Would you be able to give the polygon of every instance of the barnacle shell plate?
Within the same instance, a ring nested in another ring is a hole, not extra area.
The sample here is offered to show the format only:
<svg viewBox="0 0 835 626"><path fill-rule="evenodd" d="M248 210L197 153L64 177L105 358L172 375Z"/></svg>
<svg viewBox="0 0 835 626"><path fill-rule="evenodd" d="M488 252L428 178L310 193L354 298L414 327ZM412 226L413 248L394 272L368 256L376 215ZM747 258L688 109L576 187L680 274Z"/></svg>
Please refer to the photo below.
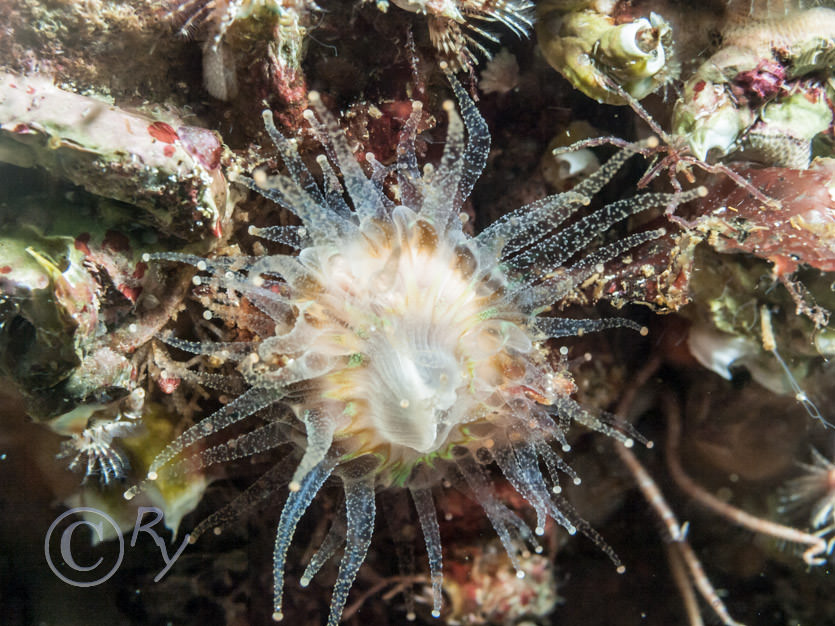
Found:
<svg viewBox="0 0 835 626"><path fill-rule="evenodd" d="M624 24L616 24L614 18L591 9L574 10L564 14L560 0L553 0L539 5L537 29L540 46L547 61L581 91L600 102L611 104L625 104L625 99L612 88L611 81L615 82L634 98L641 99L658 89L674 72L670 65L672 49L672 37L670 25L662 16L653 13Z"/></svg>

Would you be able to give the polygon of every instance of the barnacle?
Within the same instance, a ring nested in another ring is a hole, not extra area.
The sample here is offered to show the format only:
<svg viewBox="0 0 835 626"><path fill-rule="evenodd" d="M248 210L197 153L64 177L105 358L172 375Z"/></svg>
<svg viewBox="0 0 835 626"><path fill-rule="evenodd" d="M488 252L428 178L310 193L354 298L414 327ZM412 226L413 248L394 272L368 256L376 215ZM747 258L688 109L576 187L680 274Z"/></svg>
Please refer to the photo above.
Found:
<svg viewBox="0 0 835 626"><path fill-rule="evenodd" d="M499 42L497 36L482 26L497 23L504 25L520 38L528 35L532 26L534 4L528 0L391 0L393 4L405 10L427 16L430 39L435 48L455 67L463 68L475 65L478 61L472 50L476 50L486 57L491 57L490 50L480 40L487 42L488 46ZM384 11L388 10L389 0L376 0L377 6Z"/></svg>
<svg viewBox="0 0 835 626"><path fill-rule="evenodd" d="M626 104L624 99L613 86L612 82L638 101L653 92L678 75L678 67L673 54L674 44L670 24L660 15L653 12L647 17L641 17L625 23L618 23L612 15L602 12L595 2L576 2L568 0L546 0L537 6L537 32L540 46L547 61L570 81L574 87L600 102L611 104Z"/></svg>
<svg viewBox="0 0 835 626"><path fill-rule="evenodd" d="M193 241L203 239L210 233L218 234L229 209L228 186L219 169L222 147L215 133L205 129L186 125L174 116L166 115L164 121L116 107L103 98L80 95L55 86L51 79L38 75L23 77L0 71L0 161L22 167L41 167L55 176L81 186L91 193L124 202L136 207L130 222L152 223L159 233Z"/></svg>
<svg viewBox="0 0 835 626"><path fill-rule="evenodd" d="M274 556L274 619L282 620L285 561L297 524L328 477L338 476L345 490L344 522L337 521L300 580L305 587L341 544L345 546L331 600L329 624L338 624L351 585L373 539L376 492L405 487L411 494L426 543L433 590L433 615L441 611L442 555L433 491L446 475L461 475L486 513L517 572L522 572L521 555L552 518L571 533L581 530L602 546L619 566L611 549L559 497L561 471L579 483L579 479L551 444L570 449L564 432L573 421L632 445L635 434L606 415L589 412L570 397L573 384L565 366L553 363L543 343L548 339L621 326L641 328L625 319L591 320L542 316L592 275L606 274L605 263L632 247L660 236L663 231L644 231L619 239L583 256L580 251L613 224L650 207L686 201L703 193L702 188L678 194L650 193L614 202L553 232L587 204L637 148L622 150L569 192L547 197L504 216L473 238L464 233L459 212L486 163L490 140L486 124L460 84L450 79L461 108L461 118L450 101L444 105L450 122L440 164L418 169L414 142L423 107L416 101L401 137L396 162L388 168L367 153L370 176L361 168L343 134L314 91L305 117L328 155L317 157L324 183L318 184L298 153L296 144L276 131L270 111L263 119L289 173L270 176L262 168L240 181L299 216L302 226L249 227L251 234L300 249L298 255L231 256L209 259L172 253L151 254L148 259L189 263L202 272L195 281L218 294L206 314L228 314L245 303L261 312L236 314L260 319L260 341L203 343L167 338L173 347L235 363L250 389L180 435L151 464L147 478L154 482L165 470L177 473L266 451L291 442L303 450L278 525ZM497 497L485 468L494 463L537 513L534 531ZM230 440L181 458L189 449L272 404L284 406L284 414ZM250 491L233 508L259 499ZM198 535L223 515L203 523L191 536Z"/></svg>
<svg viewBox="0 0 835 626"><path fill-rule="evenodd" d="M833 121L831 71L835 38L835 10L819 7L778 17L735 24L723 30L723 47L705 61L687 82L673 112L672 128L675 134L687 138L692 153L701 160L717 159L739 150L749 159L769 165L799 169L807 168L813 156L813 141L828 132Z"/></svg>
<svg viewBox="0 0 835 626"><path fill-rule="evenodd" d="M188 37L193 31L206 29L208 36L203 46L203 63L204 83L209 93L222 100L229 100L237 94L237 66L234 49L224 41L232 25L249 19L257 28L264 24L271 28L270 41L270 54L274 56L283 70L292 73L299 71L303 50L304 39L308 30L310 13L319 7L311 0L183 0L176 2L171 12L176 17L181 17L180 33Z"/></svg>
<svg viewBox="0 0 835 626"><path fill-rule="evenodd" d="M575 122L562 129L551 140L546 153L541 160L541 166L544 178L557 190L564 191L574 186L578 181L592 173L599 168L600 162L591 148L567 149L581 141L598 136L599 132L586 122Z"/></svg>
<svg viewBox="0 0 835 626"><path fill-rule="evenodd" d="M298 36L298 41L293 44L299 47L305 30L300 27L301 17L307 9L316 7L310 0L184 0L177 3L173 13L183 15L185 19L180 27L181 34L188 36L194 29L206 26L210 29L212 47L217 50L230 27L237 21L265 15L273 15L277 17L282 27Z"/></svg>

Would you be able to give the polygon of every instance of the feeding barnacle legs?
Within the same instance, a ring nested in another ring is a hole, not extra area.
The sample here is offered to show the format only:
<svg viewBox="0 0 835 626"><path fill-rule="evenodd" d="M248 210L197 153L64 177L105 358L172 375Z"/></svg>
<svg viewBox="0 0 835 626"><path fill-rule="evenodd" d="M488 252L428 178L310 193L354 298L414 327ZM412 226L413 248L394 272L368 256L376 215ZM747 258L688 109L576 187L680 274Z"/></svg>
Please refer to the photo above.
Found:
<svg viewBox="0 0 835 626"><path fill-rule="evenodd" d="M785 515L793 515L805 509L809 509L808 523L812 533L826 543L825 553L829 558L835 545L835 485L835 463L813 447L811 451L811 463L798 463L799 468L803 471L802 475L787 481L780 493L780 512ZM826 563L826 558L820 561Z"/></svg>
<svg viewBox="0 0 835 626"><path fill-rule="evenodd" d="M492 55L492 48L499 43L498 35L492 31L491 26L498 25L505 27L520 39L528 36L533 26L534 4L528 0L425 0L391 0L398 8L426 16L430 40L441 59L455 69L471 69L478 64L478 54L489 59ZM381 11L388 12L389 0L364 0L368 2L374 2Z"/></svg>

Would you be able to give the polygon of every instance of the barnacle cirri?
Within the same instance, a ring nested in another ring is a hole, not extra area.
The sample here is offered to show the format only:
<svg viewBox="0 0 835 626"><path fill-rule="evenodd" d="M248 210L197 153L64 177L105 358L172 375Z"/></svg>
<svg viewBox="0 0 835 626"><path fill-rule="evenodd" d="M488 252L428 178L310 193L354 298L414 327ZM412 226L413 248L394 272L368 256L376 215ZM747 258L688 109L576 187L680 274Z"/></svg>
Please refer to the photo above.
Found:
<svg viewBox="0 0 835 626"><path fill-rule="evenodd" d="M69 469L73 471L84 471L84 483L92 476L98 475L101 483L106 486L115 480L123 480L130 465L128 458L122 450L114 443L114 439L134 435L141 427L140 418L145 395L143 388L135 388L122 403L124 405L115 419L98 419L94 416L87 420L85 418L86 407L62 417L52 426L56 431L61 432L70 428L72 423L79 421L79 417L87 423L79 432L72 433L71 438L63 442L57 458L71 458Z"/></svg>
<svg viewBox="0 0 835 626"><path fill-rule="evenodd" d="M811 512L809 518L809 524L814 530L825 534L830 532L835 526L835 491L833 487L835 483L835 463L822 454L817 449L811 448L812 464L798 463L799 467L803 469L804 474L791 480L780 491L780 511L784 513L790 513L811 504Z"/></svg>
<svg viewBox="0 0 835 626"><path fill-rule="evenodd" d="M490 45L499 43L499 38L489 30L489 25L498 24L504 25L520 38L527 37L532 27L534 4L528 0L391 0L398 8L427 16L430 40L437 51L453 66L460 69L469 68L479 63L473 49L486 57L491 58ZM377 7L384 11L388 10L389 0L376 0Z"/></svg>
<svg viewBox="0 0 835 626"><path fill-rule="evenodd" d="M574 420L631 446L635 435L606 416L591 413L569 397L573 384L565 367L553 364L543 343L548 339L619 326L641 327L625 319L583 320L541 316L591 275L604 272L604 264L631 247L661 235L659 231L638 232L581 256L589 242L616 222L648 208L691 199L703 190L672 194L650 193L619 200L557 230L591 199L633 152L624 149L569 192L550 196L512 212L471 238L463 229L460 210L485 165L490 142L487 125L462 87L451 77L462 115L447 101L448 132L439 164L418 169L415 142L422 106L416 101L403 129L395 163L386 167L368 153L369 176L354 156L345 135L314 92L305 117L328 155L316 158L324 181L319 184L304 164L295 143L277 132L270 111L263 118L288 173L270 176L261 169L241 182L299 216L302 226L249 227L251 234L297 247L300 253L206 259L180 254L155 254L148 259L191 263L201 271L197 281L218 294L208 313L225 314L246 300L264 317L260 340L204 344L169 338L172 346L236 363L250 389L187 430L154 459L147 478L154 481L162 472L200 467L274 449L290 440L303 449L278 524L274 553L274 619L282 620L285 561L297 524L326 480L333 475L342 480L346 508L300 578L304 587L342 544L344 548L331 601L328 624L336 626L372 538L377 494L404 488L410 493L426 543L433 590L433 616L441 612L442 550L433 492L448 475L462 477L490 520L516 571L523 572L521 557L552 518L572 533L579 529L600 544L620 566L614 553L558 496L561 471L578 483L579 479L551 444L569 450L564 431ZM288 423L272 418L242 435L181 458L186 451L261 410L277 403L289 411ZM486 467L494 463L535 511L535 531L498 498ZM193 537L212 525L221 515L199 525ZM241 496L244 505L257 499L250 491Z"/></svg>
<svg viewBox="0 0 835 626"><path fill-rule="evenodd" d="M124 477L129 464L123 453L117 448L112 445L113 439L128 435L135 429L136 425L129 422L117 421L105 421L86 428L79 434L75 435L68 441L63 442L58 458L66 458L73 457L68 467L73 471L81 470L84 464L85 483L90 476L98 474L102 483L107 486L112 480L117 480Z"/></svg>
<svg viewBox="0 0 835 626"><path fill-rule="evenodd" d="M315 3L305 0L175 0L171 13L175 15L180 14L185 18L179 32L187 37L193 29L208 24L211 31L211 45L216 51L230 26L237 21L252 17L274 15L280 20L281 26L292 27L298 31L301 17L308 10L315 7Z"/></svg>

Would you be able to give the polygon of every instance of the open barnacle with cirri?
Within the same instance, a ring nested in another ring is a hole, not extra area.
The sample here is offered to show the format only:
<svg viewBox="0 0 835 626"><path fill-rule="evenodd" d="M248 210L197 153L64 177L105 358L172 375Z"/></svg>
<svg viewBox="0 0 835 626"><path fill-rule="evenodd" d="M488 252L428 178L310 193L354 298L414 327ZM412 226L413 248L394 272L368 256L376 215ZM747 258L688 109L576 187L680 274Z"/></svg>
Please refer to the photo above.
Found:
<svg viewBox="0 0 835 626"><path fill-rule="evenodd" d="M148 479L263 452L288 443L301 451L278 524L274 553L274 619L282 620L286 558L297 525L324 483L333 476L344 485L345 509L300 580L306 585L326 560L344 546L330 605L329 625L338 623L350 589L372 541L377 499L396 489L410 492L425 540L432 583L434 616L442 611L442 549L434 495L446 477L459 476L483 508L517 571L522 572L521 559L551 518L572 533L583 531L621 565L611 548L559 497L561 476L580 481L557 450L569 451L565 430L575 421L631 446L637 434L607 415L586 410L570 397L571 374L548 358L546 340L619 326L643 330L629 319L568 319L544 314L621 253L663 234L657 230L635 233L585 253L590 242L617 222L646 209L689 200L704 192L700 189L675 194L649 193L619 200L578 219L576 215L638 148L622 150L570 191L542 199L506 215L474 237L464 233L460 211L485 166L490 142L487 124L459 83L450 77L461 113L447 101L448 131L440 162L419 168L414 147L422 106L416 101L402 131L395 163L387 167L367 154L368 174L355 157L346 137L314 91L305 118L326 153L317 158L321 179L307 169L294 142L279 133L268 110L263 118L288 173L270 176L260 168L240 182L299 216L301 226L250 227L250 234L295 247L299 253L205 258L173 253L151 254L147 260L193 264L200 272L197 280L218 295L207 316L229 314L232 305L246 301L257 312L260 340L204 344L169 337L171 346L235 363L250 388L170 443L151 464ZM536 519L533 530L501 500L490 479L493 464L533 509ZM270 406L282 405L290 422L269 418L243 434L223 442L224 430ZM239 508L268 495L246 492L227 512L200 525L195 535L218 519L238 516ZM278 483L274 476L255 487Z"/></svg>
<svg viewBox="0 0 835 626"><path fill-rule="evenodd" d="M527 38L533 26L534 3L527 0L392 0L391 3L404 10L425 15L428 23L429 37L437 52L453 67L460 69L471 68L479 63L476 53L488 58L492 57L491 47L499 43L499 39L492 31L492 26L503 25L521 39ZM376 0L376 4L383 12L388 10L389 0Z"/></svg>

